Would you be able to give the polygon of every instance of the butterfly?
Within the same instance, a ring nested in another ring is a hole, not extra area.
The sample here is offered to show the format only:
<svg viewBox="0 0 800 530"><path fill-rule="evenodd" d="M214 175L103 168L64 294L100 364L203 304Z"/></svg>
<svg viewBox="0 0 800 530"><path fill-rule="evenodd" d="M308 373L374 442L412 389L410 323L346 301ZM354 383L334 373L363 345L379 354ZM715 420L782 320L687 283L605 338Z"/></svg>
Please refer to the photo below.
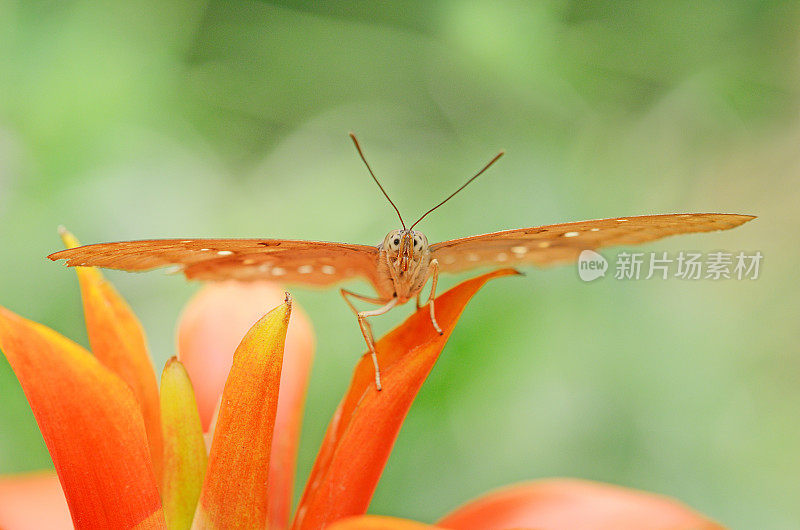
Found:
<svg viewBox="0 0 800 530"><path fill-rule="evenodd" d="M232 280L247 281L268 279L289 283L326 287L354 278L366 279L375 290L376 296L366 296L341 288L340 293L356 316L375 368L376 389L381 390L380 373L373 334L368 318L384 314L414 298L419 309L423 288L430 279L431 287L427 301L432 325L437 332L442 333L435 316L435 297L439 272L452 273L488 266L546 265L574 261L583 250L619 245L632 245L657 240L670 235L731 229L755 218L751 215L708 213L664 214L602 219L508 230L430 244L424 234L413 228L423 219L471 183L503 155L502 151L464 184L407 228L398 209L372 171L355 136L351 133L351 138L368 171L398 215L402 228L390 231L378 246L326 242L276 239L172 239L117 242L87 245L57 252L48 256L52 260L66 260L67 266L93 266L130 271L142 271L174 265L189 279L211 281ZM380 306L371 311L358 311L352 299Z"/></svg>

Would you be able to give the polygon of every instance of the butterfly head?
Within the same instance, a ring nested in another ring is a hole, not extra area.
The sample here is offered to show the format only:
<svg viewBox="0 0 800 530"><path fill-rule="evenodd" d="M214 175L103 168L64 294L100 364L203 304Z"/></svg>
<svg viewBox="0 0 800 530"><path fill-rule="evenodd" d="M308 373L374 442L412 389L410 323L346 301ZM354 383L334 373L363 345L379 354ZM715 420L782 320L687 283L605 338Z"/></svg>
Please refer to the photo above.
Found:
<svg viewBox="0 0 800 530"><path fill-rule="evenodd" d="M397 271L406 272L410 269L414 269L422 261L423 257L428 251L428 241L425 235L418 231L407 229L400 229L389 232L386 236L383 242L382 247L387 253L391 262L395 265Z"/></svg>

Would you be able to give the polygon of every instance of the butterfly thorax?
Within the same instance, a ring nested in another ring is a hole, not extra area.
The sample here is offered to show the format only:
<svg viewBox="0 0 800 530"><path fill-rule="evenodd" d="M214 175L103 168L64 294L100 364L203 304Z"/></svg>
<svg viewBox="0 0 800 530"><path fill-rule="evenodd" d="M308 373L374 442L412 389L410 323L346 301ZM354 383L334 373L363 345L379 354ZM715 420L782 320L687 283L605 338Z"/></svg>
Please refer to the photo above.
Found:
<svg viewBox="0 0 800 530"><path fill-rule="evenodd" d="M380 253L378 268L378 276L380 280L380 295L385 298L397 297L400 303L404 303L417 294L422 288L427 280L430 257L427 238L420 232L404 229L390 231L379 246Z"/></svg>

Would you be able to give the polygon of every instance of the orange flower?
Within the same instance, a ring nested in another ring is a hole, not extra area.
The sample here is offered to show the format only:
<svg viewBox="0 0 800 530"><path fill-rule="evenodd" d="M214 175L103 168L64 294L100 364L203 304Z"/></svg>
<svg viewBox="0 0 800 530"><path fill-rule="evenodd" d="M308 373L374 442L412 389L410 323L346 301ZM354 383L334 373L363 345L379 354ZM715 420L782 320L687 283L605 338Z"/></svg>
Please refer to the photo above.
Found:
<svg viewBox="0 0 800 530"><path fill-rule="evenodd" d="M80 528L266 528L410 529L430 526L405 520L364 515L407 412L468 301L489 279L514 273L505 269L466 281L437 298L437 317L444 334L435 333L425 307L376 343L383 373L384 391L376 391L371 360L362 357L327 432L292 522L291 497L304 398L313 355L313 336L308 320L275 285L222 283L205 287L189 304L179 324L179 356L167 362L158 388L139 322L119 295L94 268L78 268L92 354L52 330L0 307L0 347L20 380L54 462L58 480L51 472L0 478L0 529L49 528ZM531 483L496 492L456 510L438 523L440 528L720 528L671 499L599 484L563 480ZM208 454L204 438L206 431L214 434ZM65 233L69 247L77 242ZM261 317L265 307L278 306Z"/></svg>

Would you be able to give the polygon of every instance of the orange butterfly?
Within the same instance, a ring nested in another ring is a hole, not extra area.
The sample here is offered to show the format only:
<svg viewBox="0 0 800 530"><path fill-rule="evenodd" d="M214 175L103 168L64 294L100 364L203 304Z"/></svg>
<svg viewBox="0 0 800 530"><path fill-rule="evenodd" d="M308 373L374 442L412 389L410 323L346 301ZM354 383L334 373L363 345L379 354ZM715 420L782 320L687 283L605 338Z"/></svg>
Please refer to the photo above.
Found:
<svg viewBox="0 0 800 530"><path fill-rule="evenodd" d="M427 215L446 202L479 176L505 153L500 153L456 191L427 212L407 229L398 210L373 173L355 137L351 132L351 137L370 174L398 214L402 227L387 234L382 243L376 246L278 239L174 239L119 242L88 245L57 252L48 256L52 260L65 259L68 266L94 266L131 271L142 271L171 265L178 266L188 279L215 281L231 279L243 281L267 279L317 286L328 286L356 277L369 280L378 295L373 298L341 289L342 296L356 315L375 367L377 389L381 390L380 373L369 317L381 315L415 297L419 308L422 289L430 278L431 289L428 301L432 326L441 333L435 314L434 300L439 272L457 272L488 265L542 265L575 260L582 250L618 245L631 245L656 240L670 235L731 229L753 219L751 215L702 213L653 215L594 220L503 231L457 239L429 245L427 237L413 228ZM358 311L348 297L381 306L371 311Z"/></svg>

